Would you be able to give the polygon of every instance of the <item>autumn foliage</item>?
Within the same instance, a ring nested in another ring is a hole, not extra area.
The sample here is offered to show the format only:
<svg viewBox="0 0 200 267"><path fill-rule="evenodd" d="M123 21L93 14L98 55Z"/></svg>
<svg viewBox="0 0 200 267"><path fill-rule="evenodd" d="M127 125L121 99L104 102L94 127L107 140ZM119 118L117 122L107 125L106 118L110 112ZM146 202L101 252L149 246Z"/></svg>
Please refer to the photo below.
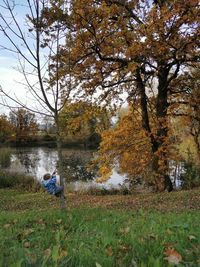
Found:
<svg viewBox="0 0 200 267"><path fill-rule="evenodd" d="M136 113L132 109L124 116L123 116L116 126L104 132L102 136L102 140L99 153L98 161L101 167L100 166L99 174L101 178L98 179L99 182L105 181L112 171L112 169L117 167L119 172L128 174L130 179L140 178L146 180L151 181L150 173L152 161L152 155L151 150L150 139L147 134L142 128L141 121Z"/></svg>
<svg viewBox="0 0 200 267"><path fill-rule="evenodd" d="M119 121L116 127L104 133L100 151L101 171L104 177L108 177L111 169L116 164L120 171L128 173L131 177L140 176L153 182L157 191L172 190L172 183L169 176L169 161L173 159L176 152L171 149L174 143L182 140L173 132L174 124L179 123L174 116L182 118L181 123L193 138L197 152L199 158L199 89L197 84L199 80L198 66L199 62L199 4L197 0L156 1L86 0L74 0L68 4L64 1L50 1L44 4L41 12L36 14L37 20L29 16L29 20L33 26L30 30L42 35L41 44L37 43L37 51L56 46L57 50L49 54L49 79L45 80L48 93L55 86L57 99L54 104L61 103L61 109L54 109L47 101L47 105L54 114L55 123L66 135L70 132L87 136L94 127L96 117L102 120L97 113L104 108L116 108L123 100L130 106L130 112L124 118ZM59 143L62 135L57 133ZM90 107L95 103L95 109Z"/></svg>
<svg viewBox="0 0 200 267"><path fill-rule="evenodd" d="M157 190L161 191L167 188L171 190L172 186L169 176L169 170L168 163L169 159L171 138L169 117L171 105L175 105L170 101L175 98L183 99L187 90L186 85L188 80L183 71L188 71L191 65L197 64L199 57L199 8L197 0L185 1L181 0L173 1L124 1L116 0L88 1L76 0L71 3L69 14L66 18L62 3L58 2L56 8L59 9L60 19L55 15L55 3L49 10L51 17L51 22L58 21L66 29L66 44L62 46L59 57L60 71L60 79L64 80L70 73L78 85L77 93L85 94L86 99L92 99L102 105L114 105L126 96L126 100L133 108L133 114L136 110L141 114L138 118L140 122L135 123L135 115L130 114L120 122L116 129L106 133L100 150L107 153L102 161L104 168L104 175L109 173L109 161L106 157L113 154L120 164L119 168L132 174L141 174L140 170L148 172L150 167ZM179 108L178 104L175 109L175 114ZM143 144L148 145L144 150ZM181 79L182 88L179 87ZM143 156L147 153L147 157Z"/></svg>
<svg viewBox="0 0 200 267"><path fill-rule="evenodd" d="M73 6L73 15L75 31L74 40L76 45L72 51L72 57L75 62L75 75L85 89L87 93L94 94L97 88L101 88L100 101L112 101L113 97L117 101L122 93L127 92L129 101L134 106L136 98L140 104L141 124L142 129L140 135L148 136L150 142L152 161L151 165L158 191L163 190L167 187L172 188L168 173L169 145L169 125L168 112L170 104L170 96L176 93L179 77L183 69L198 60L198 40L199 34L198 1L154 1L150 2L136 1L95 1L82 1L76 0ZM125 140L123 146L127 151L119 151L120 164L129 171L134 168L138 161L133 152L129 166L124 163L127 156L130 152L129 144L131 137L127 140L125 127L123 136ZM150 103L154 97L154 106L152 109ZM110 150L114 149L111 141ZM150 123L153 118L155 123Z"/></svg>

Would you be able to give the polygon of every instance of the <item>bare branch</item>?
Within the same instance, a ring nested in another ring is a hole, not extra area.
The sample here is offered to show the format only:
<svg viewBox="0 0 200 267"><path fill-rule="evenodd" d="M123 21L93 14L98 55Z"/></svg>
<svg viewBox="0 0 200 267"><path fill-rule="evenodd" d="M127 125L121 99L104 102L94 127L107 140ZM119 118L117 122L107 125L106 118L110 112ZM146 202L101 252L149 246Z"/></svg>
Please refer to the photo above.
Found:
<svg viewBox="0 0 200 267"><path fill-rule="evenodd" d="M2 88L1 86L0 88L0 93L4 94L2 96L1 94L2 102L0 102L0 106L1 105L5 107L8 107L9 109L9 107L14 109L19 108L21 107L26 109L34 113L37 113L42 115L46 115L50 117L53 117L53 115L51 115L41 112L43 111L38 111L29 107L25 104L20 101L21 100L16 99L16 94L15 97L13 97L8 93L5 92ZM5 97L8 99L9 99L14 102L17 106L12 106L6 102L5 98L2 98Z"/></svg>

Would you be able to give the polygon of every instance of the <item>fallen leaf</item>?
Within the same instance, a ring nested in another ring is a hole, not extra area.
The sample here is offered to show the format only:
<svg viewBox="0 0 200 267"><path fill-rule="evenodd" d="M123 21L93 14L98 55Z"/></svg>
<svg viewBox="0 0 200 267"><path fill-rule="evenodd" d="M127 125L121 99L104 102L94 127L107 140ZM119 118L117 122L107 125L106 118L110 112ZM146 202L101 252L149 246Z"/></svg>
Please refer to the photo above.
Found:
<svg viewBox="0 0 200 267"><path fill-rule="evenodd" d="M4 226L3 224L3 228L7 229L8 228L12 225L10 224L5 224Z"/></svg>
<svg viewBox="0 0 200 267"><path fill-rule="evenodd" d="M60 253L59 258L62 258L67 256L68 254L69 253L65 250L61 250Z"/></svg>
<svg viewBox="0 0 200 267"><path fill-rule="evenodd" d="M119 250L123 252L125 252L129 251L129 247L125 245L119 245Z"/></svg>
<svg viewBox="0 0 200 267"><path fill-rule="evenodd" d="M130 232L130 227L128 226L124 228L121 228L120 231L119 229L120 233L127 234Z"/></svg>
<svg viewBox="0 0 200 267"><path fill-rule="evenodd" d="M112 256L113 255L113 251L111 246L110 246L106 248L106 253L108 256Z"/></svg>
<svg viewBox="0 0 200 267"><path fill-rule="evenodd" d="M163 258L168 261L168 263L177 265L178 264L182 261L182 256L173 248L167 248L164 252L164 254L168 257Z"/></svg>
<svg viewBox="0 0 200 267"><path fill-rule="evenodd" d="M49 248L43 251L45 256L48 257L49 257L51 253L51 249Z"/></svg>
<svg viewBox="0 0 200 267"><path fill-rule="evenodd" d="M40 219L36 222L41 225L45 225L45 223L43 219Z"/></svg>
<svg viewBox="0 0 200 267"><path fill-rule="evenodd" d="M34 231L34 229L30 228L25 230L24 230L23 234L24 232L24 236L27 236L33 233Z"/></svg>
<svg viewBox="0 0 200 267"><path fill-rule="evenodd" d="M196 237L194 235L190 235L188 236L189 240L196 240Z"/></svg>
<svg viewBox="0 0 200 267"><path fill-rule="evenodd" d="M26 241L26 243L25 241L23 245L24 247L25 248L29 248L30 246L30 242Z"/></svg>

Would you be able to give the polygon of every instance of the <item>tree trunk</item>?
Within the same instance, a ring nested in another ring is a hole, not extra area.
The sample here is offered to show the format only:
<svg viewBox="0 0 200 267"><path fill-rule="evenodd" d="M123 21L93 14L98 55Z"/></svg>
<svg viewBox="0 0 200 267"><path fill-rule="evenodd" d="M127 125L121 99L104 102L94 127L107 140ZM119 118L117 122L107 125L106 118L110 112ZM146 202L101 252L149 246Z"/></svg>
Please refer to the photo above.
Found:
<svg viewBox="0 0 200 267"><path fill-rule="evenodd" d="M158 92L156 104L157 129L156 137L157 145L153 147L153 151L156 163L157 164L153 164L153 171L155 171L157 184L156 183L157 191L163 191L167 189L169 192L173 190L173 185L168 173L169 173L168 158L169 145L168 141L168 122L167 115L168 103L167 99L168 95L167 84L167 78L169 73L169 69L161 66L159 69L158 78Z"/></svg>
<svg viewBox="0 0 200 267"><path fill-rule="evenodd" d="M65 187L64 178L63 161L62 146L62 142L60 134L59 126L58 122L58 118L56 116L55 120L56 128L56 141L57 145L58 159L58 170L60 177L60 185L64 188L60 197L60 207L62 210L66 208L65 199L64 191Z"/></svg>
<svg viewBox="0 0 200 267"><path fill-rule="evenodd" d="M159 156L158 151L155 151L154 155L153 156L152 166L152 170L154 177L155 181L155 185L154 187L156 192L161 192L166 190L170 193L173 189L173 185L171 180L168 174L168 167L167 160L164 160L164 163L163 160L162 161L161 156ZM161 160L161 164L160 162ZM161 165L163 166L160 166Z"/></svg>
<svg viewBox="0 0 200 267"><path fill-rule="evenodd" d="M147 98L145 90L145 85L142 80L139 68L136 73L136 78L137 86L139 90L140 94L140 102L142 113L142 126L146 131L149 135L150 138L153 157L152 162L152 170L154 178L155 186L155 191L163 191L167 189L169 192L173 190L173 186L170 178L168 174L167 153L166 154L167 147L165 147L168 132L167 117L167 109L168 105L167 100L167 90L165 85L167 77L167 72L166 74L163 70L159 79L158 93L156 106L157 124L157 131L156 135L153 135L150 125L149 120L148 108L147 103Z"/></svg>

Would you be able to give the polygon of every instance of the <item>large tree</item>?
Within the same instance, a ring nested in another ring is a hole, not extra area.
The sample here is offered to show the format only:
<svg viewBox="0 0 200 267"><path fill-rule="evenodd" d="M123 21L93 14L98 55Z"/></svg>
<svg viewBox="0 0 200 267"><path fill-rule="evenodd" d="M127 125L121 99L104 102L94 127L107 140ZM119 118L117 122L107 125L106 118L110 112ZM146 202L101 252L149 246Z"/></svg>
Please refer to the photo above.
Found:
<svg viewBox="0 0 200 267"><path fill-rule="evenodd" d="M140 101L141 120L143 129L151 141L152 167L156 189L162 192L167 186L169 191L173 188L168 173L168 146L169 142L168 133L168 120L169 98L172 94L176 94L176 87L173 86L178 77L190 64L199 60L199 4L197 0L158 1L98 0L75 0L73 3L73 33L72 38L74 44L71 59L74 64L73 72L81 85L88 94L93 94L98 93L98 100L108 103L116 99L125 92L128 93L128 102ZM66 58L64 48L63 51L62 63L66 67ZM154 98L153 107L149 103L149 98ZM154 123L151 124L152 111L154 116Z"/></svg>
<svg viewBox="0 0 200 267"><path fill-rule="evenodd" d="M0 7L0 31L7 39L9 45L1 44L1 48L5 49L19 57L19 68L24 77L24 83L28 89L29 95L25 104L16 94L6 92L2 87L0 90L3 96L1 103L2 104L12 109L22 107L32 112L53 118L56 128L56 133L59 162L58 172L59 170L61 184L64 185L64 175L62 165L63 158L62 155L62 143L58 119L59 119L59 113L64 106L65 101L69 101L74 88L69 69L62 85L60 82L60 70L59 55L62 42L66 38L65 33L66 27L62 28L61 22L65 17L65 24L68 17L68 8L67 1L57 1L35 0L27 0L23 2L17 1L2 0ZM57 15L56 23L49 23L45 16L51 6L52 13ZM61 200L61 208L65 207L64 195L62 193ZM17 12L23 13L25 17L18 19ZM11 105L6 99L13 100ZM57 12L62 9L62 16ZM70 52L70 46L66 51Z"/></svg>

